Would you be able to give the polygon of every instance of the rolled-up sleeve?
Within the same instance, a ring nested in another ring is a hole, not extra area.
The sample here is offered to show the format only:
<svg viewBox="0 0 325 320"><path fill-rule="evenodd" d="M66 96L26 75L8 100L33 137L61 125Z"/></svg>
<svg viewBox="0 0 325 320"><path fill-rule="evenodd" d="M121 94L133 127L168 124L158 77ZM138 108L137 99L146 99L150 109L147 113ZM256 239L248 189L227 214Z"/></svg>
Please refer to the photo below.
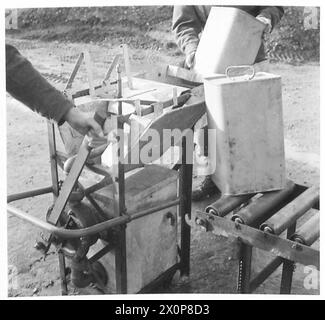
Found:
<svg viewBox="0 0 325 320"><path fill-rule="evenodd" d="M175 36L176 41L180 49L187 55L196 50L199 42L199 35L202 30L202 26L201 26L195 10L195 6L174 6L173 15L172 29Z"/></svg>
<svg viewBox="0 0 325 320"><path fill-rule="evenodd" d="M27 59L22 56L16 48L6 43L6 89L9 94L26 105L32 110L39 113L46 118L55 120L61 125L64 121L64 116L74 106L72 102L65 97L62 93L51 85L32 65Z"/></svg>

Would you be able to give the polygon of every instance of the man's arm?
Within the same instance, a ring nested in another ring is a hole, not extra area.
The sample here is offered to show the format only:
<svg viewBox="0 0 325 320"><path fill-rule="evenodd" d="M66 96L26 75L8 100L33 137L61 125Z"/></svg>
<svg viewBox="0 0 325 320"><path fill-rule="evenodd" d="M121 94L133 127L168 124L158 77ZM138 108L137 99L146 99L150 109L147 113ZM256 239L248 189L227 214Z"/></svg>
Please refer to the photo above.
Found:
<svg viewBox="0 0 325 320"><path fill-rule="evenodd" d="M89 130L92 135L101 135L102 131L100 125L93 119L88 117L74 107L74 104L48 82L32 65L29 61L20 54L16 48L10 45L6 44L6 89L12 96L26 105L32 110L39 113L46 118L55 120L59 125L66 121L75 129L79 132L85 135Z"/></svg>
<svg viewBox="0 0 325 320"><path fill-rule="evenodd" d="M39 113L43 116L49 119L52 119L60 123L64 122L64 116L70 109L74 107L73 103L69 100L59 91L50 84L32 65L29 61L20 54L16 48L10 45L6 44L6 89L12 96L26 105L31 109Z"/></svg>
<svg viewBox="0 0 325 320"><path fill-rule="evenodd" d="M173 14L172 27L177 43L182 52L187 56L196 51L199 41L199 35L202 30L202 27L195 11L195 6L174 6Z"/></svg>

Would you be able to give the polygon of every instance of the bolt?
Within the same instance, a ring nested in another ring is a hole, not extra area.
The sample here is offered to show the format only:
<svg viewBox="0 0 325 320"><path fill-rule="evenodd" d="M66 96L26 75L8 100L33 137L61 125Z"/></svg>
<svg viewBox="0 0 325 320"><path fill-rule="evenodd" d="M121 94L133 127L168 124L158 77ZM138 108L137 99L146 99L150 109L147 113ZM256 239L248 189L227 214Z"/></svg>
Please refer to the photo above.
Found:
<svg viewBox="0 0 325 320"><path fill-rule="evenodd" d="M217 215L218 217L218 214L216 210L212 209L210 209L208 213L213 215Z"/></svg>
<svg viewBox="0 0 325 320"><path fill-rule="evenodd" d="M265 233L265 237L267 234L268 233L273 234L274 233L272 229L273 228L271 228L268 226L266 226L263 230Z"/></svg>
<svg viewBox="0 0 325 320"><path fill-rule="evenodd" d="M241 230L241 226L239 225L241 224L238 220L240 219L236 219L235 222L235 229L240 230Z"/></svg>
<svg viewBox="0 0 325 320"><path fill-rule="evenodd" d="M300 251L303 249L301 245L297 243L296 243L292 245L292 248L297 250Z"/></svg>

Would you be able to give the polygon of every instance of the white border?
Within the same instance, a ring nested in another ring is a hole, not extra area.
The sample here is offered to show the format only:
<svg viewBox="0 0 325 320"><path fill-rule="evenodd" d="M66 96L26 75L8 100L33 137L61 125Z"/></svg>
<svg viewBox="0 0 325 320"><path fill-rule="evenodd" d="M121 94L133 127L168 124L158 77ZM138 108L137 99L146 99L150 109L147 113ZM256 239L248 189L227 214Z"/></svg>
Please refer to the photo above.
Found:
<svg viewBox="0 0 325 320"><path fill-rule="evenodd" d="M1 183L0 187L1 203L0 224L0 299L7 299L7 288L8 284L7 269L7 225L6 202L6 114L5 69L4 61L5 57L4 50L5 35L4 8L67 7L67 1L59 0L51 3L37 0L24 1L12 0L10 1L1 1L1 7L2 11L0 15L1 29L1 65L0 69L1 83L0 132L0 144L2 155L0 158L0 179ZM322 273L324 266L323 242L322 238L323 234L324 219L321 217L321 272L320 285L321 291L319 296L281 295L259 295L255 294L249 295L206 294L180 294L138 295L103 295L89 296L47 297L37 297L37 299L44 300L62 299L79 300L122 300L128 300L132 299L143 300L158 300L171 299L176 300L180 299L189 300L223 300L227 299L240 300L290 299L291 300L303 299L308 300L320 299L324 298L324 283ZM171 1L167 0L163 1L135 1L135 2L124 0L95 0L91 1L87 0L69 0L69 7L95 6L140 5L163 5L186 4L219 4L254 5L258 1L246 1L239 0L235 1L225 1L221 0L215 1ZM316 6L321 7L321 28L325 20L323 10L325 10L324 2L319 0L317 1L283 1L276 0L272 1L259 1L258 5L304 6ZM324 157L324 149L322 145L325 130L323 126L324 111L321 107L320 113L321 119L321 144L320 155L322 160ZM320 88L323 88L325 72L321 62L320 69L320 73L321 77ZM324 41L323 32L321 32L321 61L324 51ZM321 203L323 199L323 176L320 177L321 189ZM324 95L321 90L320 106L324 106ZM36 297L23 298L29 300L34 300Z"/></svg>

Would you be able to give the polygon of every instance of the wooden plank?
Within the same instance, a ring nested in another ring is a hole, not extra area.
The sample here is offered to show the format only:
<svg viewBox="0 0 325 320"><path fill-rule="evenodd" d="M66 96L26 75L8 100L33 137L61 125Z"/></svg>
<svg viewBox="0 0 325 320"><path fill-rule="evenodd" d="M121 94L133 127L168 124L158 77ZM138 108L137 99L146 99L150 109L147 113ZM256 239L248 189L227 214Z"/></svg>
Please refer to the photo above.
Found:
<svg viewBox="0 0 325 320"><path fill-rule="evenodd" d="M84 54L82 53L81 52L76 63L74 67L72 72L71 73L65 88L64 91L71 89L72 85L73 82L77 73L84 58Z"/></svg>
<svg viewBox="0 0 325 320"><path fill-rule="evenodd" d="M149 68L151 69L137 74L133 77L145 79L167 84L186 87L187 88L192 88L197 86L197 83L190 82L183 79L171 76L169 76L167 71L169 67L169 65L163 65L161 66Z"/></svg>
<svg viewBox="0 0 325 320"><path fill-rule="evenodd" d="M115 56L110 66L107 71L107 72L103 80L103 82L105 85L107 80L108 81L113 71L113 69L114 71L118 62L121 57L121 55L119 54Z"/></svg>
<svg viewBox="0 0 325 320"><path fill-rule="evenodd" d="M186 94L181 94L181 95L177 97L177 105L179 105L181 106L188 101L188 100L191 96L191 94L189 93L184 93ZM152 105L148 106L142 106L141 109L141 116L147 115L154 112L154 106ZM163 102L162 103L163 108L167 108L172 106L174 103L173 99L170 99Z"/></svg>
<svg viewBox="0 0 325 320"><path fill-rule="evenodd" d="M59 180L57 166L57 160L56 156L57 156L56 152L57 152L56 148L55 131L55 126L53 122L49 120L48 122L47 120L48 132L49 152L50 156L51 176L52 182L54 199L56 199L59 195Z"/></svg>
<svg viewBox="0 0 325 320"><path fill-rule="evenodd" d="M95 91L94 81L93 76L93 68L92 63L89 52L88 51L84 51L85 66L86 66L88 80L89 86L89 92L91 97L93 98L96 96Z"/></svg>
<svg viewBox="0 0 325 320"><path fill-rule="evenodd" d="M193 71L188 70L177 66L169 65L168 64L167 71L167 75L173 77L195 83L201 83L204 81L203 80L202 76L197 73Z"/></svg>
<svg viewBox="0 0 325 320"><path fill-rule="evenodd" d="M154 110L154 116L157 117L161 116L163 113L163 104L160 102L155 103L153 104ZM176 96L176 100L177 102L177 98Z"/></svg>
<svg viewBox="0 0 325 320"><path fill-rule="evenodd" d="M263 232L259 230L242 224L238 224L225 218L218 217L207 213L197 213L197 217L207 223L207 231L210 231L218 235L228 237L235 237L244 243L269 252L275 255L280 256L288 260L294 261L306 265L313 265L319 270L320 266L319 257L319 251L307 246L296 243L296 242L281 238L277 236Z"/></svg>
<svg viewBox="0 0 325 320"><path fill-rule="evenodd" d="M63 184L61 190L60 194L55 203L52 211L48 218L48 222L54 225L58 223L60 216L66 205L70 195L72 191L88 157L91 149L83 143L80 148L77 156L68 175Z"/></svg>
<svg viewBox="0 0 325 320"><path fill-rule="evenodd" d="M135 153L140 154L143 147L145 147L148 143L148 135L150 135L151 130L155 131L159 136L159 143L152 147L152 149L156 148L152 153L151 161L154 161L161 157L169 148L168 144L163 141L164 136L162 131L169 129L178 129L184 134L186 129L192 128L197 121L205 112L205 103L196 103L198 104L187 105L167 112L154 120L146 129L140 137L137 143L129 148L125 158L126 165L125 170L126 172L142 166L143 162L135 156ZM174 141L174 145L179 145L181 137L178 140ZM137 163L132 163L133 158L140 161Z"/></svg>
<svg viewBox="0 0 325 320"><path fill-rule="evenodd" d="M176 107L178 103L177 96L177 88L175 87L173 87L173 96L172 94L173 98L173 106Z"/></svg>
<svg viewBox="0 0 325 320"><path fill-rule="evenodd" d="M133 83L131 75L131 66L128 47L127 43L120 46L122 46L123 50L124 61L126 74L128 83L128 87L131 89L133 89Z"/></svg>

